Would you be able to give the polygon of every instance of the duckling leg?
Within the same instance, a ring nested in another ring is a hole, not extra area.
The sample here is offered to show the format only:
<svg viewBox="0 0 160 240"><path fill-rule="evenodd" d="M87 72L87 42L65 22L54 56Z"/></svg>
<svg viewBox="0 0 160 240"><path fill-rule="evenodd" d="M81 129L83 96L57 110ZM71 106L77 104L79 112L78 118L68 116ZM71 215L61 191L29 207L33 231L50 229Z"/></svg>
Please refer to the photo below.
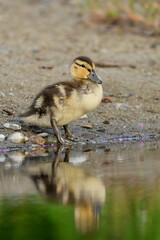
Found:
<svg viewBox="0 0 160 240"><path fill-rule="evenodd" d="M64 160L64 162L69 162L69 160L71 152L71 147L65 146L60 146L55 154L55 155L52 165L52 174L53 174L57 167L59 161L61 160L62 152L66 149Z"/></svg>
<svg viewBox="0 0 160 240"><path fill-rule="evenodd" d="M53 131L54 131L59 142L59 143L63 144L67 144L71 143L63 138L61 133L57 126L56 122L51 116L50 123L51 121L51 125L53 129Z"/></svg>
<svg viewBox="0 0 160 240"><path fill-rule="evenodd" d="M68 146L65 153L64 162L69 162L70 155L71 153L71 148L69 147Z"/></svg>
<svg viewBox="0 0 160 240"><path fill-rule="evenodd" d="M68 127L68 125L67 125L62 126L64 127L65 133L68 139L72 141L81 140L82 140L84 139L78 138L72 135Z"/></svg>
<svg viewBox="0 0 160 240"><path fill-rule="evenodd" d="M60 146L55 154L55 155L52 165L52 176L53 176L56 169L59 161L60 161L62 153L65 148L64 146Z"/></svg>

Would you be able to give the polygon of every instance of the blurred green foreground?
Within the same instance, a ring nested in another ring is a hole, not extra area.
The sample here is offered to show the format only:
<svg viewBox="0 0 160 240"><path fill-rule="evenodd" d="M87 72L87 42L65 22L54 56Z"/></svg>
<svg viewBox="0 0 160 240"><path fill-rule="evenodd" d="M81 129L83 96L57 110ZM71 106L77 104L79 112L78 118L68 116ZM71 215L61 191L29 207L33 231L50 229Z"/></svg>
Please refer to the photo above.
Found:
<svg viewBox="0 0 160 240"><path fill-rule="evenodd" d="M148 239L148 240L152 239L156 240L160 239L160 196L158 186L150 187L152 186L145 186L145 191L143 186L133 184L133 186L116 186L114 185L106 189L106 201L101 212L97 229L92 232L84 233L76 230L74 220L74 206L64 206L48 201L44 197L32 196L21 199L3 199L0 203L0 233L1 239L10 240L46 239L46 240L53 239L57 240L62 239L125 239L129 240L134 239Z"/></svg>

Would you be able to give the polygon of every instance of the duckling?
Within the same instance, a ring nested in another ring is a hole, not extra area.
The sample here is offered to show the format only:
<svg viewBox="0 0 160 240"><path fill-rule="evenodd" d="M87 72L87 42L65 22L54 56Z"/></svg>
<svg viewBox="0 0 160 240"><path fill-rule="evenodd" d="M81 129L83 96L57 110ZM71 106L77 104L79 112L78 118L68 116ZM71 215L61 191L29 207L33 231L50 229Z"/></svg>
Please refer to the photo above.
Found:
<svg viewBox="0 0 160 240"><path fill-rule="evenodd" d="M102 99L103 93L102 86L102 82L96 74L95 71L95 66L91 59L87 57L83 56L79 56L73 60L70 68L70 72L73 80L60 82L48 86L43 89L35 98L33 102L27 111L20 115L23 121L29 123L36 125L50 127L48 126L52 126L54 132L60 144L65 144L69 143L68 140L63 138L61 133L58 127L63 126L65 131L66 137L70 140L74 141L76 138L71 133L68 127L68 124L78 119L85 114L95 109L100 103Z"/></svg>

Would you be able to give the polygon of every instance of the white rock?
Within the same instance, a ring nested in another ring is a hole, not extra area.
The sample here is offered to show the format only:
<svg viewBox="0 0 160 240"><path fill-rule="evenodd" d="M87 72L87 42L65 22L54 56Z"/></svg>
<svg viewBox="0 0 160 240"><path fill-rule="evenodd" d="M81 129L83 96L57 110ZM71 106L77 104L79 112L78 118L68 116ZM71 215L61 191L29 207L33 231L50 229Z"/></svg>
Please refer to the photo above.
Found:
<svg viewBox="0 0 160 240"><path fill-rule="evenodd" d="M0 92L0 93L2 97L6 97L6 94L2 92Z"/></svg>
<svg viewBox="0 0 160 240"><path fill-rule="evenodd" d="M9 93L10 96L14 96L14 93Z"/></svg>
<svg viewBox="0 0 160 240"><path fill-rule="evenodd" d="M12 134L8 137L8 140L14 143L21 143L25 142L25 137L22 133L18 132L16 132Z"/></svg>
<svg viewBox="0 0 160 240"><path fill-rule="evenodd" d="M5 135L4 134L0 134L0 142L1 142L5 140Z"/></svg>
<svg viewBox="0 0 160 240"><path fill-rule="evenodd" d="M6 122L3 126L6 128L10 129L17 130L21 129L21 126L17 124L7 123Z"/></svg>
<svg viewBox="0 0 160 240"><path fill-rule="evenodd" d="M28 141L28 137L25 136L25 141Z"/></svg>
<svg viewBox="0 0 160 240"><path fill-rule="evenodd" d="M42 137L47 137L49 134L45 132L37 134Z"/></svg>
<svg viewBox="0 0 160 240"><path fill-rule="evenodd" d="M88 117L85 113L83 116L82 115L80 119L87 119Z"/></svg>
<svg viewBox="0 0 160 240"><path fill-rule="evenodd" d="M122 103L118 103L114 104L114 105L117 111L118 110L128 110L129 108L130 107L126 104Z"/></svg>
<svg viewBox="0 0 160 240"><path fill-rule="evenodd" d="M10 96L14 96L14 95L11 91L9 94Z"/></svg>
<svg viewBox="0 0 160 240"><path fill-rule="evenodd" d="M0 155L0 162L4 162L5 160L5 155Z"/></svg>

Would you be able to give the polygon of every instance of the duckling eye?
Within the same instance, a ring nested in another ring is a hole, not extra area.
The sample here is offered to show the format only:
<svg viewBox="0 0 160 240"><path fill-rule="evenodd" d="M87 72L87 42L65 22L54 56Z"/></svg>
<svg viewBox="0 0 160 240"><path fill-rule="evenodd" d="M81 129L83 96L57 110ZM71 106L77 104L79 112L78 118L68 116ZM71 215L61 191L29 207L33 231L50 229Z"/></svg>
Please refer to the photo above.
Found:
<svg viewBox="0 0 160 240"><path fill-rule="evenodd" d="M81 67L85 68L85 66L86 65L82 64Z"/></svg>

